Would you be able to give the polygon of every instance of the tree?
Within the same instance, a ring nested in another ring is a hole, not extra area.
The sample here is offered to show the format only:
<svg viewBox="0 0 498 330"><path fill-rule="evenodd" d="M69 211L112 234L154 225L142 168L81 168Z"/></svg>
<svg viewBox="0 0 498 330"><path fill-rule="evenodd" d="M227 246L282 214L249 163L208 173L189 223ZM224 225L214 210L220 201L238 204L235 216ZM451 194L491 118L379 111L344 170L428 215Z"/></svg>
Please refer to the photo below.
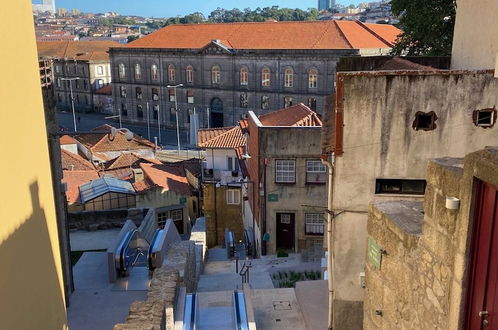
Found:
<svg viewBox="0 0 498 330"><path fill-rule="evenodd" d="M391 0L392 13L400 18L399 27L403 32L398 39L393 49L392 54L397 55L405 54L411 56L415 55L436 56L449 56L451 52L456 9L456 4L455 0Z"/></svg>
<svg viewBox="0 0 498 330"><path fill-rule="evenodd" d="M127 42L129 43L140 38L139 37L138 35L129 35L127 38Z"/></svg>

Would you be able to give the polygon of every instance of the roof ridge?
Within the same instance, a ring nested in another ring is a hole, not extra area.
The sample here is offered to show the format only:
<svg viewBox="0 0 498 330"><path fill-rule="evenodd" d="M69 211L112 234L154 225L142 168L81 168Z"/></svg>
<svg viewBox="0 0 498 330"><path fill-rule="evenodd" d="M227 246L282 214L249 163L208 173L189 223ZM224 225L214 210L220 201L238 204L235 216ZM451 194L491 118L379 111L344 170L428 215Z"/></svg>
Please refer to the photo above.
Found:
<svg viewBox="0 0 498 330"><path fill-rule="evenodd" d="M238 128L238 126L234 126L229 129L228 129L224 132L216 136L211 139L210 139L205 142L211 142L217 140L221 138L232 131L233 130Z"/></svg>
<svg viewBox="0 0 498 330"><path fill-rule="evenodd" d="M338 23L337 24L336 20L333 20L333 21L337 28L339 32L343 37L344 39L350 47L351 49L355 49L352 45L350 41L348 39L345 34L342 30Z"/></svg>
<svg viewBox="0 0 498 330"><path fill-rule="evenodd" d="M316 39L315 43L310 47L313 49L314 49L317 44L323 39L330 28L330 26L334 23L328 23L330 24L326 24L326 28L322 30L322 33L320 37Z"/></svg>
<svg viewBox="0 0 498 330"><path fill-rule="evenodd" d="M355 22L372 34L378 39L380 40L390 47L393 47L393 44L389 42L374 31L365 24L362 22L358 20L355 20Z"/></svg>
<svg viewBox="0 0 498 330"><path fill-rule="evenodd" d="M314 21L296 21L285 20L281 21L275 21L253 22L232 22L210 23L199 23L177 24L170 24L160 29L162 29L174 26L191 26L212 25L242 25L263 24L269 24L290 23L294 23L298 24L303 23L319 23L323 24L327 22L328 21L322 21L318 20ZM331 20L334 21L336 20Z"/></svg>
<svg viewBox="0 0 498 330"><path fill-rule="evenodd" d="M63 148L61 148L61 152L65 154L74 160L87 166L93 169L95 169L94 168L93 164L89 161L80 156L73 153Z"/></svg>

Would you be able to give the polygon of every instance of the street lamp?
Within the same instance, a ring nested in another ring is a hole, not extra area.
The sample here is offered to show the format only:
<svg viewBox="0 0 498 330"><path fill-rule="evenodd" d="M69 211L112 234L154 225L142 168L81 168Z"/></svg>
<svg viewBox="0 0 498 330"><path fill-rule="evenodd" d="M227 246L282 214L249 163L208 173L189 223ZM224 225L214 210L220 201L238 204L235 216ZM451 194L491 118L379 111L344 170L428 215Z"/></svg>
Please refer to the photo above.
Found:
<svg viewBox="0 0 498 330"><path fill-rule="evenodd" d="M181 84L176 84L178 85L168 85L165 87L169 88L173 88L174 90L175 103L176 121L177 139L178 156L180 153L180 145L179 126L178 112L177 99L177 89L178 87L182 87L185 85Z"/></svg>
<svg viewBox="0 0 498 330"><path fill-rule="evenodd" d="M76 119L74 105L74 100L72 88L72 81L74 80L78 80L81 78L77 77L73 77L75 78L59 78L63 81L69 81L70 91L71 100L71 104L73 116L74 129L76 133L77 131Z"/></svg>
<svg viewBox="0 0 498 330"><path fill-rule="evenodd" d="M103 118L108 119L119 118L119 127L121 130L122 126L121 115L115 115L111 116L108 116Z"/></svg>

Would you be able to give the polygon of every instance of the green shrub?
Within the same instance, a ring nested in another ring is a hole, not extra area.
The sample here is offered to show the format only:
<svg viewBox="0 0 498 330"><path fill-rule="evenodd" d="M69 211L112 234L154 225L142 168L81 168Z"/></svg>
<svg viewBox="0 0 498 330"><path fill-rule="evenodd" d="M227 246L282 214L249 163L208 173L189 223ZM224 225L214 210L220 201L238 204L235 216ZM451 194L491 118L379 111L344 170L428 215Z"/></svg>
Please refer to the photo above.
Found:
<svg viewBox="0 0 498 330"><path fill-rule="evenodd" d="M287 252L283 250L279 250L277 253L277 257L288 257L288 253Z"/></svg>

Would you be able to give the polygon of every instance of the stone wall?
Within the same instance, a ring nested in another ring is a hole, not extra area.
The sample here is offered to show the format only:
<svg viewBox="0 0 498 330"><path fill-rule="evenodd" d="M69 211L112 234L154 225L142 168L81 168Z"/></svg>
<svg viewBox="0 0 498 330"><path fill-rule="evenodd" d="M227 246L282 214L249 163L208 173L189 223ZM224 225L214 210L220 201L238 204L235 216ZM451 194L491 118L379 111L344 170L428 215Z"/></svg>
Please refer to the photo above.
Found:
<svg viewBox="0 0 498 330"><path fill-rule="evenodd" d="M196 289L198 276L202 269L207 247L206 246L205 218L198 218L192 230L191 240L172 244L170 245L162 266L154 271L148 292L146 301L138 301L133 303L130 308L126 323L118 324L114 325L114 330L153 330L174 329L174 308L179 288L186 287L186 292L194 292Z"/></svg>
<svg viewBox="0 0 498 330"><path fill-rule="evenodd" d="M474 184L476 178L484 181L494 186L498 186L498 153L495 148L473 153L466 157L463 163L461 159L445 158L431 161L427 168L427 186L424 203L424 215L409 205L415 202L385 202L371 205L368 220L368 237L376 241L385 252L382 257L381 266L378 270L368 255L366 262L366 295L364 309L364 329L460 329L462 324L467 283L465 274L469 271L469 243L471 239L471 221L473 212ZM445 207L446 196L456 197L460 199L460 209L451 211Z"/></svg>
<svg viewBox="0 0 498 330"><path fill-rule="evenodd" d="M121 228L127 219L131 219L138 227L149 209L121 209L119 210L97 211L90 211L72 212L68 213L69 227L70 230L86 230L93 231L102 229Z"/></svg>

